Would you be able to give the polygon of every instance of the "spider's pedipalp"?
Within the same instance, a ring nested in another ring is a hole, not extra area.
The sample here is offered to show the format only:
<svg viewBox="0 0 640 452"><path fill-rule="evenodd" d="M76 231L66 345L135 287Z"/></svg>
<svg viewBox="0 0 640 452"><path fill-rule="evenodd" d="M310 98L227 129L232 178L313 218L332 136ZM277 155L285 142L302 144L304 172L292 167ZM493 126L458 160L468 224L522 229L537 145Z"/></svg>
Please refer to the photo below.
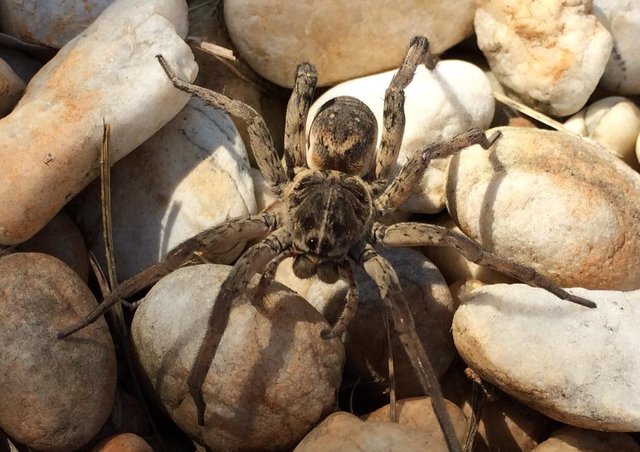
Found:
<svg viewBox="0 0 640 452"><path fill-rule="evenodd" d="M372 245L361 240L351 248L351 256L361 265L377 286L386 309L393 321L394 327L416 373L424 392L429 395L435 413L450 451L461 451L454 429L447 411L444 399L435 373L416 331L412 313L400 286L397 275L390 263L376 252Z"/></svg>
<svg viewBox="0 0 640 452"><path fill-rule="evenodd" d="M479 244L463 234L437 225L422 223L411 223L407 222L388 226L375 224L375 238L380 244L390 247L421 246L449 246L455 249L469 261L482 265L533 286L542 288L564 300L590 308L596 308L596 303L571 294L558 286L549 279L530 267L515 262L484 250Z"/></svg>
<svg viewBox="0 0 640 452"><path fill-rule="evenodd" d="M253 108L246 104L211 90L192 84L180 79L175 75L162 55L157 55L157 58L168 77L176 88L187 93L197 96L209 105L222 110L232 116L241 120L246 124L250 142L256 162L267 183L272 187L276 188L281 184L286 182L287 178L284 169L279 160L271 134L264 120Z"/></svg>
<svg viewBox="0 0 640 452"><path fill-rule="evenodd" d="M340 336L341 334L345 332L349 324L356 314L358 303L358 290L349 261L345 259L340 266L340 270L347 278L349 284L345 300L345 304L341 313L332 328L324 330L320 333L323 339L329 339Z"/></svg>
<svg viewBox="0 0 640 452"><path fill-rule="evenodd" d="M301 168L306 167L306 123L309 110L317 84L317 76L315 68L310 63L303 63L297 66L295 82L292 93L287 106L284 137L284 154L288 178L292 179L295 172L295 168Z"/></svg>
<svg viewBox="0 0 640 452"><path fill-rule="evenodd" d="M207 330L198 350L193 366L187 380L189 391L197 407L197 416L198 424L204 425L206 404L202 391L202 387L221 339L227 327L231 307L234 300L247 286L252 276L263 269L270 261L288 249L291 245L289 232L282 228L275 231L258 243L249 248L238 260L221 286L208 319Z"/></svg>
<svg viewBox="0 0 640 452"><path fill-rule="evenodd" d="M276 215L266 212L257 215L241 218L232 219L201 232L183 242L171 251L164 259L118 285L98 306L81 321L59 332L58 339L64 338L94 322L116 304L153 284L174 270L189 263L199 251L210 250L202 254L215 263L216 255L223 255L231 248L242 242L264 236L277 226Z"/></svg>
<svg viewBox="0 0 640 452"><path fill-rule="evenodd" d="M424 63L429 69L433 69L437 60L430 52L427 38L422 36L415 36L411 41L406 54L398 70L394 75L390 84L385 93L383 116L383 127L381 141L377 154L374 172L375 179L387 179L394 168L401 145L405 126L405 117L404 108L405 98L404 91L412 80L418 65Z"/></svg>

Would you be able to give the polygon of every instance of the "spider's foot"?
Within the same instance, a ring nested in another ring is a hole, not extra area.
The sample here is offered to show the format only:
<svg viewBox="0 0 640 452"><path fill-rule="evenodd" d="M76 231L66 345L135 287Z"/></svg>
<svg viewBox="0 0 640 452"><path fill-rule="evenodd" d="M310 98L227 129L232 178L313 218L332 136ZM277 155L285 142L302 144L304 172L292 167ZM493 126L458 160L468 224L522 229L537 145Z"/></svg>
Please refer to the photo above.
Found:
<svg viewBox="0 0 640 452"><path fill-rule="evenodd" d="M482 146L484 148L482 149L487 149L491 147L498 139L502 137L502 132L500 131L495 131L487 140L487 145L486 147Z"/></svg>
<svg viewBox="0 0 640 452"><path fill-rule="evenodd" d="M190 387L189 391L194 402L196 406L197 412L197 422L199 426L204 426L204 417L206 406L206 402L204 401L204 397L202 392L202 388L194 389Z"/></svg>
<svg viewBox="0 0 640 452"><path fill-rule="evenodd" d="M592 308L597 308L597 304L596 303L592 301L575 295L569 294L568 295L565 299L565 300L585 307Z"/></svg>

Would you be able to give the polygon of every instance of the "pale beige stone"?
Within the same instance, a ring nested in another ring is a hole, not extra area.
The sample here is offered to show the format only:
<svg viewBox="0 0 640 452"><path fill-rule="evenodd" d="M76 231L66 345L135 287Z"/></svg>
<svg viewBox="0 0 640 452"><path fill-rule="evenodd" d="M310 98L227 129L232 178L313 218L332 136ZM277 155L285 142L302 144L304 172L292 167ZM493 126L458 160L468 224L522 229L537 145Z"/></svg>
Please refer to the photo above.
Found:
<svg viewBox="0 0 640 452"><path fill-rule="evenodd" d="M254 189L246 150L236 128L226 113L207 105L199 99L193 97L178 115L138 148L113 166L111 177L111 201L114 250L119 278L124 281L163 259L177 245L203 231L232 218L243 217L257 212ZM103 237L99 180L94 182L80 197L81 217L91 241L89 246L106 266ZM216 256L216 263L232 263L244 247L244 242L229 245L228 250Z"/></svg>
<svg viewBox="0 0 640 452"><path fill-rule="evenodd" d="M252 290L238 298L230 314L230 319L204 383L203 392L207 405L204 427L196 423L196 408L187 388L187 379L206 329L208 318L222 282L231 270L229 266L207 264L178 269L160 281L153 287L136 312L132 325L132 339L145 376L155 397L178 426L198 442L214 450L267 449L285 450L292 447L324 416L333 409L336 392L340 384L344 355L344 348L338 339L323 340L319 333L328 326L321 315L301 298L280 284L270 286L260 308L252 304Z"/></svg>
<svg viewBox="0 0 640 452"><path fill-rule="evenodd" d="M487 152L476 145L466 149L452 159L448 170L447 193L448 210L462 231L482 245L484 249L533 267L562 286L578 286L590 288L628 290L640 288L640 235L637 220L640 216L640 175L614 156L595 145L573 135L527 128L508 128L500 128L503 135Z"/></svg>
<svg viewBox="0 0 640 452"><path fill-rule="evenodd" d="M344 2L340 1L306 2L279 0L232 0L225 2L224 9L226 23L230 35L240 54L260 75L281 86L292 86L296 65L305 61L314 64L318 70L320 86L330 85L353 78L388 70L400 64L411 38L415 35L427 36L435 52L439 54L473 33L474 0L463 0L458 2L401 0L392 3L381 0L373 0L366 2ZM376 28L385 31L372 33Z"/></svg>
<svg viewBox="0 0 640 452"><path fill-rule="evenodd" d="M640 109L629 99L617 96L613 96L596 101L567 120L564 125L567 130L594 140L620 158L636 170L640 169L635 151L635 144L640 132Z"/></svg>
<svg viewBox="0 0 640 452"><path fill-rule="evenodd" d="M0 244L15 244L30 238L59 211L62 206L92 180L99 173L99 153L103 136L103 120L111 124L111 159L115 162L142 143L173 117L189 99L188 95L175 89L158 63L155 55L162 54L182 79L194 80L197 70L191 51L182 39L187 33L187 8L184 0L153 0L142 2L118 0L105 10L91 26L68 44L31 80L23 97L11 114L0 120L0 164L3 174L0 184Z"/></svg>
<svg viewBox="0 0 640 452"><path fill-rule="evenodd" d="M612 36L596 19L592 12L591 0L479 0L474 22L478 45L487 58L493 72L499 82L529 105L549 114L563 116L572 114L582 108L595 88L606 66L613 44Z"/></svg>
<svg viewBox="0 0 640 452"><path fill-rule="evenodd" d="M541 289L521 284L506 285L501 284L482 287L469 293L455 314L452 329L456 348L467 364L483 378L527 405L556 420L579 427L608 431L638 431L640 427L640 358L636 351L640 333L637 327L640 302L640 292L590 291L583 289L571 289L572 293L596 302L598 308L590 309L564 301Z"/></svg>

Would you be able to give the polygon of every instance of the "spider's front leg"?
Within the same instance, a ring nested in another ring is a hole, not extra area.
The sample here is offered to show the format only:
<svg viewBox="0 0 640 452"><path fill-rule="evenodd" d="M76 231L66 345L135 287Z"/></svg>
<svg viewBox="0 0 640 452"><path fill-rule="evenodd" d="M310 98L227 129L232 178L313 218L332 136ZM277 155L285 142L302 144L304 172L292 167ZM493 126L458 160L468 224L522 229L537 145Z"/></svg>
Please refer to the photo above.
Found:
<svg viewBox="0 0 640 452"><path fill-rule="evenodd" d="M198 97L211 106L220 109L241 120L247 125L247 131L256 162L267 183L272 187L277 189L279 185L287 181L287 177L276 152L272 137L264 120L253 108L246 104L216 92L187 82L177 77L161 54L156 56L168 77L176 88Z"/></svg>
<svg viewBox="0 0 640 452"><path fill-rule="evenodd" d="M296 78L291 96L287 105L284 138L285 159L288 177L292 180L295 168L301 168L306 167L306 126L307 118L317 83L317 76L315 68L311 64L303 63L297 66L296 74Z"/></svg>
<svg viewBox="0 0 640 452"><path fill-rule="evenodd" d="M413 316L400 286L398 278L391 264L376 252L372 246L364 241L360 241L351 248L350 253L377 285L386 309L393 321L396 332L408 356L425 393L429 395L435 413L450 451L461 451L453 426L449 417L437 377L419 338L416 331Z"/></svg>
<svg viewBox="0 0 640 452"><path fill-rule="evenodd" d="M440 226L422 223L412 223L408 222L387 226L380 224L374 224L374 235L377 242L389 247L426 246L449 246L454 248L470 261L497 271L533 286L542 288L564 300L591 308L597 307L594 302L569 293L555 284L555 283L532 268L515 262L484 250L480 245L465 235Z"/></svg>
<svg viewBox="0 0 640 452"><path fill-rule="evenodd" d="M197 409L197 420L200 425L204 425L204 416L206 405L203 395L202 387L223 334L228 324L230 310L234 299L244 291L253 275L261 271L270 262L289 249L291 245L290 233L283 229L278 229L258 243L249 248L237 261L230 273L222 284L209 317L206 332L198 350L193 366L187 381L190 394L193 399Z"/></svg>
<svg viewBox="0 0 640 452"><path fill-rule="evenodd" d="M405 99L404 90L412 80L418 65L422 63L429 69L434 69L437 63L437 58L429 52L429 43L426 37L416 35L411 41L405 57L398 70L394 75L390 84L385 93L383 116L383 127L380 146L377 154L374 172L375 179L386 179L394 168L401 145L405 126L405 118L404 107Z"/></svg>
<svg viewBox="0 0 640 452"><path fill-rule="evenodd" d="M215 261L215 256L224 254L239 243L264 236L276 227L276 216L268 211L257 215L229 220L221 224L208 229L185 241L172 250L164 259L138 274L120 284L98 306L81 321L65 329L58 333L58 338L62 339L89 325L98 319L113 306L143 289L152 285L163 277L191 261L200 253L204 254L209 260Z"/></svg>

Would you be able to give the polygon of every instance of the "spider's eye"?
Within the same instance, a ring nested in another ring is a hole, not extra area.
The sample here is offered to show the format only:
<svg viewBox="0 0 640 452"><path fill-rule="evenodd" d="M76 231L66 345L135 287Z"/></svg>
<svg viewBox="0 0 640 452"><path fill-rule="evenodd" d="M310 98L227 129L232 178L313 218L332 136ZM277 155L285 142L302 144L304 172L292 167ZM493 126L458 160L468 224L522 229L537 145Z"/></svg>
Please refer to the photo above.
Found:
<svg viewBox="0 0 640 452"><path fill-rule="evenodd" d="M346 228L343 224L339 222L336 222L331 225L332 231L333 234L337 237L341 236L346 232Z"/></svg>
<svg viewBox="0 0 640 452"><path fill-rule="evenodd" d="M315 249L317 244L317 239L314 237L312 237L307 240L307 245L310 250L314 250Z"/></svg>

